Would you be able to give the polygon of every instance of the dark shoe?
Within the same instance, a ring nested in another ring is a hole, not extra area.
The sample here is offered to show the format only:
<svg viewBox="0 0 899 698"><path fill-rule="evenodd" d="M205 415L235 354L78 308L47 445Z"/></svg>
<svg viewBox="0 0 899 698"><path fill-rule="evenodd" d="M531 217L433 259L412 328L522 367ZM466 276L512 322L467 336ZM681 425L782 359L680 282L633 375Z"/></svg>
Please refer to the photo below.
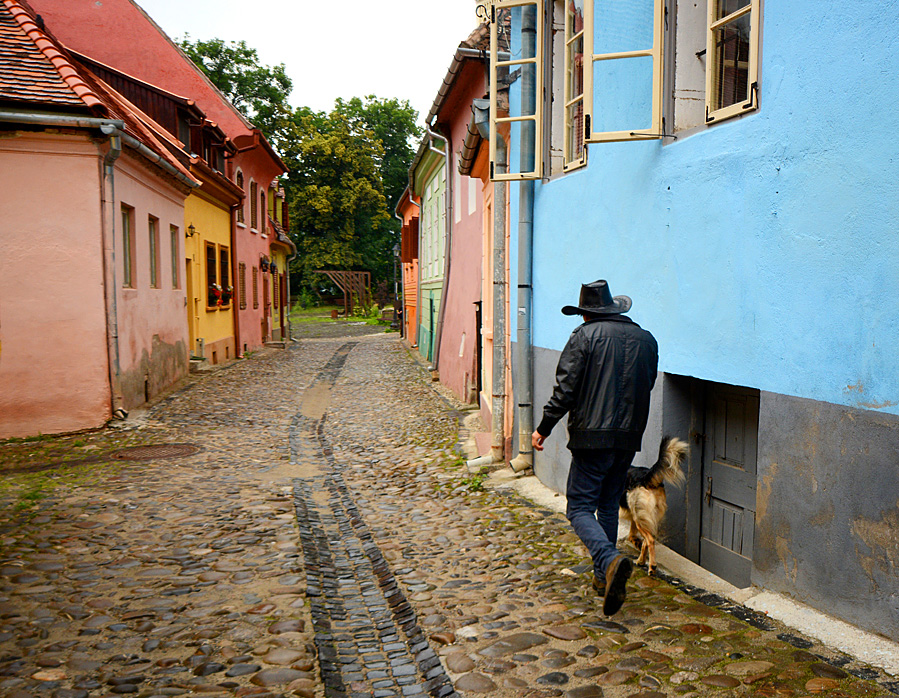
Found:
<svg viewBox="0 0 899 698"><path fill-rule="evenodd" d="M598 577L594 574L592 582L593 587L596 592L600 596L605 596L606 588L605 582L601 582Z"/></svg>
<svg viewBox="0 0 899 698"><path fill-rule="evenodd" d="M627 582L632 573L633 566L631 560L623 555L619 555L611 562L606 571L606 592L603 604L603 613L608 616L612 616L619 611L625 600Z"/></svg>

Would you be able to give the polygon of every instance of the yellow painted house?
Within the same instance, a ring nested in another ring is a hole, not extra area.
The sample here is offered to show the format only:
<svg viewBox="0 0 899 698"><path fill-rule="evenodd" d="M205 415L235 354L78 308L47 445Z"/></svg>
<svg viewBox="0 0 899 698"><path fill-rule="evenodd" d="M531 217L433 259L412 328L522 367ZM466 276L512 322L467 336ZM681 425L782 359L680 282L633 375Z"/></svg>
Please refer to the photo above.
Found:
<svg viewBox="0 0 899 698"><path fill-rule="evenodd" d="M232 240L232 209L242 201L242 191L221 173L215 170L195 155L191 160L191 173L202 182L201 187L189 196L185 203L187 310L191 356L205 359L214 364L236 357L234 300L235 292Z"/></svg>

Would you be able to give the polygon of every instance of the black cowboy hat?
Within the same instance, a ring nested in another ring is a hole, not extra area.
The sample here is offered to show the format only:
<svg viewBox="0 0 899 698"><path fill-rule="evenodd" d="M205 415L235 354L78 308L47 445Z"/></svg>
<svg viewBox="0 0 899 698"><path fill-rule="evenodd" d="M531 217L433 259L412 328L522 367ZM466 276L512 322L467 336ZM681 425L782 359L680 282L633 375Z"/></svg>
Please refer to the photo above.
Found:
<svg viewBox="0 0 899 698"><path fill-rule="evenodd" d="M578 306L564 306L561 312L566 315L601 314L619 314L628 312L632 305L632 299L624 295L612 297L606 280L598 280L588 284L582 284Z"/></svg>

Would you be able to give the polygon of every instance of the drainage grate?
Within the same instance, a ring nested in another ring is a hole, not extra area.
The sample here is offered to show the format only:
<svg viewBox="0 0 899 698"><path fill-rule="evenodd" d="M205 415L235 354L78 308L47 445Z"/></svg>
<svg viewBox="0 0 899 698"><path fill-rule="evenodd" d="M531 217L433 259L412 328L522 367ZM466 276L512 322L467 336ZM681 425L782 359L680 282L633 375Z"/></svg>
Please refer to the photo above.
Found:
<svg viewBox="0 0 899 698"><path fill-rule="evenodd" d="M114 459L136 461L184 457L193 455L201 451L200 447L192 444L158 444L133 447L116 450L110 454Z"/></svg>

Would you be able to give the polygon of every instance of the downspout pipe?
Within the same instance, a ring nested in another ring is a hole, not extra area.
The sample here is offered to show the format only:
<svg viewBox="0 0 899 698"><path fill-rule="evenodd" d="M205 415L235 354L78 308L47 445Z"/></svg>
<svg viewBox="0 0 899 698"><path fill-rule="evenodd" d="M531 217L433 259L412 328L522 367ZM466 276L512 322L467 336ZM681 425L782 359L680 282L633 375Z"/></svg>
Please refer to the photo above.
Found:
<svg viewBox="0 0 899 698"><path fill-rule="evenodd" d="M103 217L102 234L104 278L104 297L106 309L108 372L110 387L110 407L112 416L117 419L126 419L128 414L124 407L124 402L120 380L120 353L117 320L117 297L118 287L116 271L115 245L117 212L115 206L115 163L121 154L122 148L121 138L116 135L109 135L109 149L103 159Z"/></svg>
<svg viewBox="0 0 899 698"><path fill-rule="evenodd" d="M494 182L493 253L493 336L492 407L492 431L491 454L494 463L505 462L506 351L505 337L506 319L506 255L505 242L506 220L506 181L501 180ZM505 141L497 132L497 141L495 149L495 173L502 174L506 173L507 151Z"/></svg>
<svg viewBox="0 0 899 698"><path fill-rule="evenodd" d="M438 313L433 369L439 373L439 361L450 275L452 250L453 216L453 191L451 134L445 131L444 140L445 194L444 214L445 218L445 237L443 277L441 291L441 298ZM433 133L429 127L428 132Z"/></svg>
<svg viewBox="0 0 899 698"><path fill-rule="evenodd" d="M531 328L532 316L532 259L534 202L535 184L533 180L524 180L519 183L518 262L517 360L516 365L517 380L516 391L518 398L518 456L509 463L516 472L533 466L533 450L531 444L531 434L533 430L533 365ZM534 171L536 139L535 125L533 121L524 121L521 129L520 172ZM535 13L522 13L522 49L525 55L536 55L537 26ZM532 71L522 71L522 113L530 114L536 113L536 73Z"/></svg>

